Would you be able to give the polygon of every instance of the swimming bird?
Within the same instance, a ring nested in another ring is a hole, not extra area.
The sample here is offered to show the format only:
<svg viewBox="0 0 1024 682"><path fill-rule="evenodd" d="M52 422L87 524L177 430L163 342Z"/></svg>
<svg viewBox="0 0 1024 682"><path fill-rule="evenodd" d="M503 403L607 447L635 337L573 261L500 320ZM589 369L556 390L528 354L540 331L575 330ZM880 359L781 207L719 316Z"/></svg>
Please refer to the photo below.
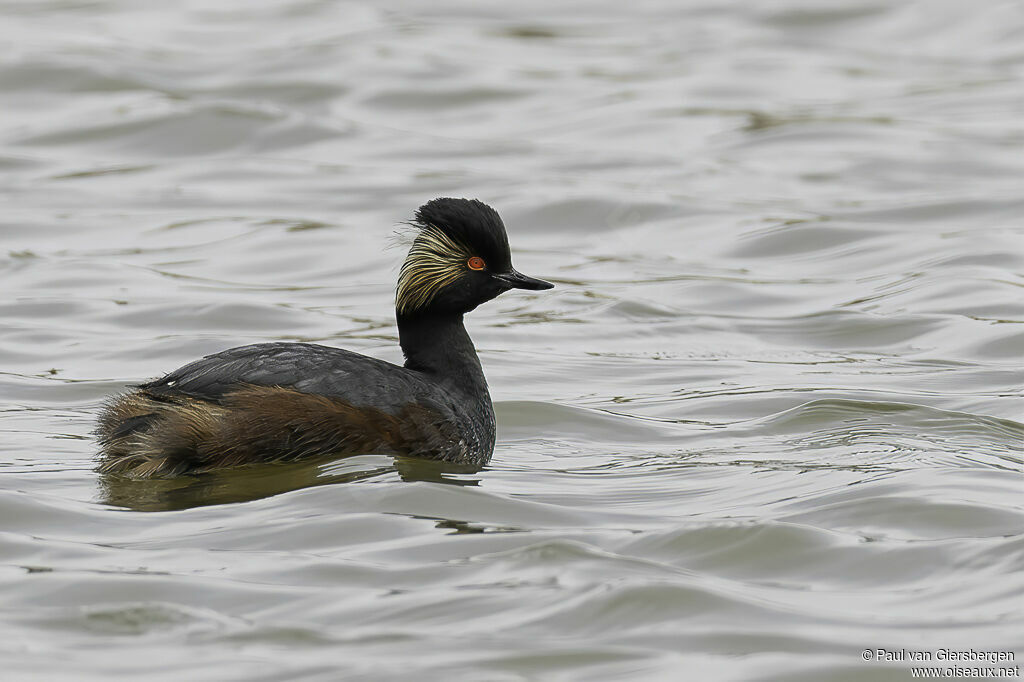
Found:
<svg viewBox="0 0 1024 682"><path fill-rule="evenodd" d="M416 235L399 274L396 295L396 315L404 367L346 350L309 343L273 342L236 347L204 357L109 400L101 412L96 431L101 450L98 471L138 478L165 477L257 462L293 460L316 455L389 454L481 465L490 460L495 442L495 416L478 355L464 325L463 315L510 289L546 290L554 285L519 273L513 269L505 226L495 210L478 200L437 198L418 208L412 223Z"/></svg>

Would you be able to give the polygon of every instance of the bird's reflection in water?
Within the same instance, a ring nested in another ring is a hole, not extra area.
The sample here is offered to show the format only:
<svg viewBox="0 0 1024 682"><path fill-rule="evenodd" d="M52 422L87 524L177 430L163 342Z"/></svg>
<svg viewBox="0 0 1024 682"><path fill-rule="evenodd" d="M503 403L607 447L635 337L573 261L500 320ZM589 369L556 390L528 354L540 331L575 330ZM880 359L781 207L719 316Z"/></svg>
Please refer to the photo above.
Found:
<svg viewBox="0 0 1024 682"><path fill-rule="evenodd" d="M257 464L165 479L134 479L114 474L100 474L98 502L137 511L172 511L204 506L252 501L303 488L341 483L352 483L374 479L401 481L423 481L475 487L480 479L469 477L480 470L479 466L406 458L396 458L380 455L365 455L338 459L329 456L298 462Z"/></svg>

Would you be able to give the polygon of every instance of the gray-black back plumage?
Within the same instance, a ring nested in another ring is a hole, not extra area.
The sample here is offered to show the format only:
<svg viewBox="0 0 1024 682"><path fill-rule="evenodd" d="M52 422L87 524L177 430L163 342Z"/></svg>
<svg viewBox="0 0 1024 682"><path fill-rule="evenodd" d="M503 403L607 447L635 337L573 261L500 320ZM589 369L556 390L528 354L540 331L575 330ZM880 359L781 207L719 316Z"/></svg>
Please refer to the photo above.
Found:
<svg viewBox="0 0 1024 682"><path fill-rule="evenodd" d="M342 349L307 343L274 342L242 346L215 353L181 367L156 380L143 384L138 387L155 395L180 394L217 403L241 384L271 387L291 388L301 392L340 398L355 406L389 409L436 391L441 398L438 387L425 382L422 376L388 362Z"/></svg>

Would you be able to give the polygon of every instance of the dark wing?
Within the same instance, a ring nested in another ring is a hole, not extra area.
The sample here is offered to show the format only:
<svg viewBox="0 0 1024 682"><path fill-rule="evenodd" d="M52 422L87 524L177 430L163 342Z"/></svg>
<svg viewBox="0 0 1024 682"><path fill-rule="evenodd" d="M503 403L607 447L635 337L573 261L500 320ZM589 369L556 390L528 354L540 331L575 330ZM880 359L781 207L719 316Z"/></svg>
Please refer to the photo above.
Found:
<svg viewBox="0 0 1024 682"><path fill-rule="evenodd" d="M294 343L265 343L234 348L210 355L173 371L160 379L141 385L140 389L154 396L181 394L210 401L218 402L227 394L245 385L285 387L302 392L340 398L354 405L372 404L383 409L386 396L396 397L395 404L404 403L420 391L421 383L413 372L386 362L349 351L314 344Z"/></svg>

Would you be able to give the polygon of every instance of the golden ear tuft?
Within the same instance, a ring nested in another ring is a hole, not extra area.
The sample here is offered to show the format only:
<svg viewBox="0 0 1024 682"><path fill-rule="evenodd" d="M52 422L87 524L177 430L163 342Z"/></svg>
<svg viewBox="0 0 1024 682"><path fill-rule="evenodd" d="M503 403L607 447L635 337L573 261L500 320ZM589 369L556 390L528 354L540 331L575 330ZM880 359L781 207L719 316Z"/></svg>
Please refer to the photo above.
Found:
<svg viewBox="0 0 1024 682"><path fill-rule="evenodd" d="M434 226L426 225L419 232L400 271L395 305L400 313L410 313L428 306L442 290L452 284L464 274L463 264L468 263L469 251L465 246Z"/></svg>

